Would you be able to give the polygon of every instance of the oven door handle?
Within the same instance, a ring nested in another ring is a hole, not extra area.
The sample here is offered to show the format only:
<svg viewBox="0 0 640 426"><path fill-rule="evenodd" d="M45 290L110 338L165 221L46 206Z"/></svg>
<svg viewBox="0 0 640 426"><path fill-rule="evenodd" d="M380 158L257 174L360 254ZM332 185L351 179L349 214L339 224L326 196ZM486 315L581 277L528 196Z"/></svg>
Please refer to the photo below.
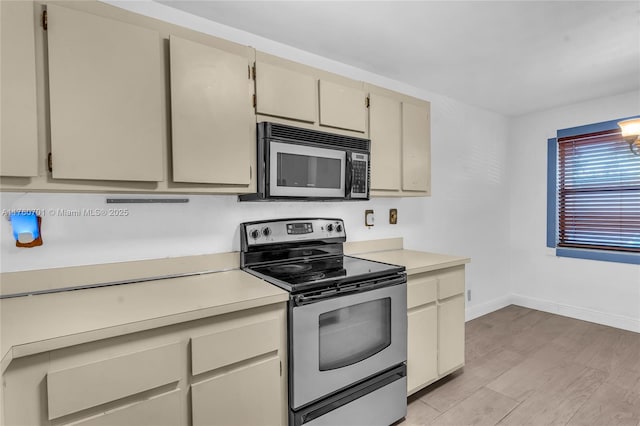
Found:
<svg viewBox="0 0 640 426"><path fill-rule="evenodd" d="M294 306L300 306L325 300L348 295L401 284L406 282L406 275L403 274L393 278L376 279L367 281L353 283L343 286L336 287L319 292L303 294L293 296L293 302Z"/></svg>

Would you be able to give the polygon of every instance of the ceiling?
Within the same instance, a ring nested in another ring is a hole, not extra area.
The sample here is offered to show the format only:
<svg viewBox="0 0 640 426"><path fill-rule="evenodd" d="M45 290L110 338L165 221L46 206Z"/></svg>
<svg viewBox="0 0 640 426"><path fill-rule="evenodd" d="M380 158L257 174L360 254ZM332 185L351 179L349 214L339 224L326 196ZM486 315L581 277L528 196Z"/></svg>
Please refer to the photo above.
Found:
<svg viewBox="0 0 640 426"><path fill-rule="evenodd" d="M640 1L303 1L217 1L159 0L163 4L297 48L477 106L511 116L640 89Z"/></svg>

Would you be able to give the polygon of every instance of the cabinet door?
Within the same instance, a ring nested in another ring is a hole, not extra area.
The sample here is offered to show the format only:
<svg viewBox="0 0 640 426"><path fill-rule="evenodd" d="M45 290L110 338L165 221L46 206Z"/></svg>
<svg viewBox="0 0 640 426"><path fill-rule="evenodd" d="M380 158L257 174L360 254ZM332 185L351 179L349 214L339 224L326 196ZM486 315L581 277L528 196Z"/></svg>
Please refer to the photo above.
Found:
<svg viewBox="0 0 640 426"><path fill-rule="evenodd" d="M35 27L34 4L30 1L0 1L0 131L0 176L38 176L38 156L35 65Z"/></svg>
<svg viewBox="0 0 640 426"><path fill-rule="evenodd" d="M371 141L371 190L391 190L396 191L400 190L401 148L402 125L401 120L401 102L387 97L371 93L369 111L369 134Z"/></svg>
<svg viewBox="0 0 640 426"><path fill-rule="evenodd" d="M231 371L207 380L192 385L191 389L192 399L192 418L194 426L243 426L248 425L257 426L261 425L270 426L282 424L281 413L280 362L279 358L273 358L243 368Z"/></svg>
<svg viewBox="0 0 640 426"><path fill-rule="evenodd" d="M354 88L341 85L336 83L320 80L319 83L319 90L320 112L319 121L320 125L355 131L364 133L366 129L366 105L365 101L366 97L364 91Z"/></svg>
<svg viewBox="0 0 640 426"><path fill-rule="evenodd" d="M302 121L312 123L316 123L317 111L317 94L314 76L256 60L256 113Z"/></svg>
<svg viewBox="0 0 640 426"><path fill-rule="evenodd" d="M430 135L429 104L425 102L424 104L420 105L404 102L402 108L402 189L406 191L413 191L430 192Z"/></svg>
<svg viewBox="0 0 640 426"><path fill-rule="evenodd" d="M438 377L438 351L437 347L438 341L438 317L436 304L425 307L421 307L408 313L408 341L407 364L407 386L408 394L411 394L432 382Z"/></svg>
<svg viewBox="0 0 640 426"><path fill-rule="evenodd" d="M135 181L163 181L163 124L162 99L164 92L162 77L161 39L158 32L54 5L48 5L48 55L51 127L51 141L54 178Z"/></svg>
<svg viewBox="0 0 640 426"><path fill-rule="evenodd" d="M179 182L246 185L250 184L251 144L256 142L252 138L255 121L251 100L252 83L248 76L249 59L202 44L171 36L170 43L172 136L173 180Z"/></svg>
<svg viewBox="0 0 640 426"><path fill-rule="evenodd" d="M464 365L464 350L465 304L463 294L439 303L438 310L438 346L439 350L438 363L438 374L444 374L455 368Z"/></svg>

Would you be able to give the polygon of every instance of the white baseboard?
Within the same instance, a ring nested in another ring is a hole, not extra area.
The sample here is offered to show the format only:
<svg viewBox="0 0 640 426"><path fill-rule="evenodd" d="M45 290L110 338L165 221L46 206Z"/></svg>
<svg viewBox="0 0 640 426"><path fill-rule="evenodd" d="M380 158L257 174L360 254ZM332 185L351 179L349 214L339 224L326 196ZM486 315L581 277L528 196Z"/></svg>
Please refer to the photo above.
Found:
<svg viewBox="0 0 640 426"><path fill-rule="evenodd" d="M612 314L580 307L562 304L547 300L534 298L522 295L512 294L510 298L510 303L516 305L577 319L640 333L640 318L636 318Z"/></svg>
<svg viewBox="0 0 640 426"><path fill-rule="evenodd" d="M468 321L495 311L507 306L511 304L511 296L503 296L503 297L479 304L467 307L465 311L465 315L466 321Z"/></svg>

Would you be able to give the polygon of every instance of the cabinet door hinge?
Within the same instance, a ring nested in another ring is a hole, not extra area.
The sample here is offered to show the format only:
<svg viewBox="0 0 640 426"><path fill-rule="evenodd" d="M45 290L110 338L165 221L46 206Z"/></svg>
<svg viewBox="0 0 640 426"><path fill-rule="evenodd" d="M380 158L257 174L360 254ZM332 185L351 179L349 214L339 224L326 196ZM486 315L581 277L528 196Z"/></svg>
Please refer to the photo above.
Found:
<svg viewBox="0 0 640 426"><path fill-rule="evenodd" d="M52 172L52 154L53 153L49 152L47 158L47 167L49 172Z"/></svg>
<svg viewBox="0 0 640 426"><path fill-rule="evenodd" d="M253 94L252 98L252 102L254 109L257 105L257 101L256 94Z"/></svg>
<svg viewBox="0 0 640 426"><path fill-rule="evenodd" d="M248 65L248 79L251 79L251 67L252 66Z"/></svg>
<svg viewBox="0 0 640 426"><path fill-rule="evenodd" d="M368 108L369 108L370 104L370 99L371 98L367 97L365 99L365 107Z"/></svg>
<svg viewBox="0 0 640 426"><path fill-rule="evenodd" d="M47 12L45 9L42 14L42 26L45 31L48 29L48 19Z"/></svg>
<svg viewBox="0 0 640 426"><path fill-rule="evenodd" d="M252 75L254 81L256 78L256 67L255 62L252 67Z"/></svg>
<svg viewBox="0 0 640 426"><path fill-rule="evenodd" d="M280 376L282 376L282 361L279 361L280 371Z"/></svg>

